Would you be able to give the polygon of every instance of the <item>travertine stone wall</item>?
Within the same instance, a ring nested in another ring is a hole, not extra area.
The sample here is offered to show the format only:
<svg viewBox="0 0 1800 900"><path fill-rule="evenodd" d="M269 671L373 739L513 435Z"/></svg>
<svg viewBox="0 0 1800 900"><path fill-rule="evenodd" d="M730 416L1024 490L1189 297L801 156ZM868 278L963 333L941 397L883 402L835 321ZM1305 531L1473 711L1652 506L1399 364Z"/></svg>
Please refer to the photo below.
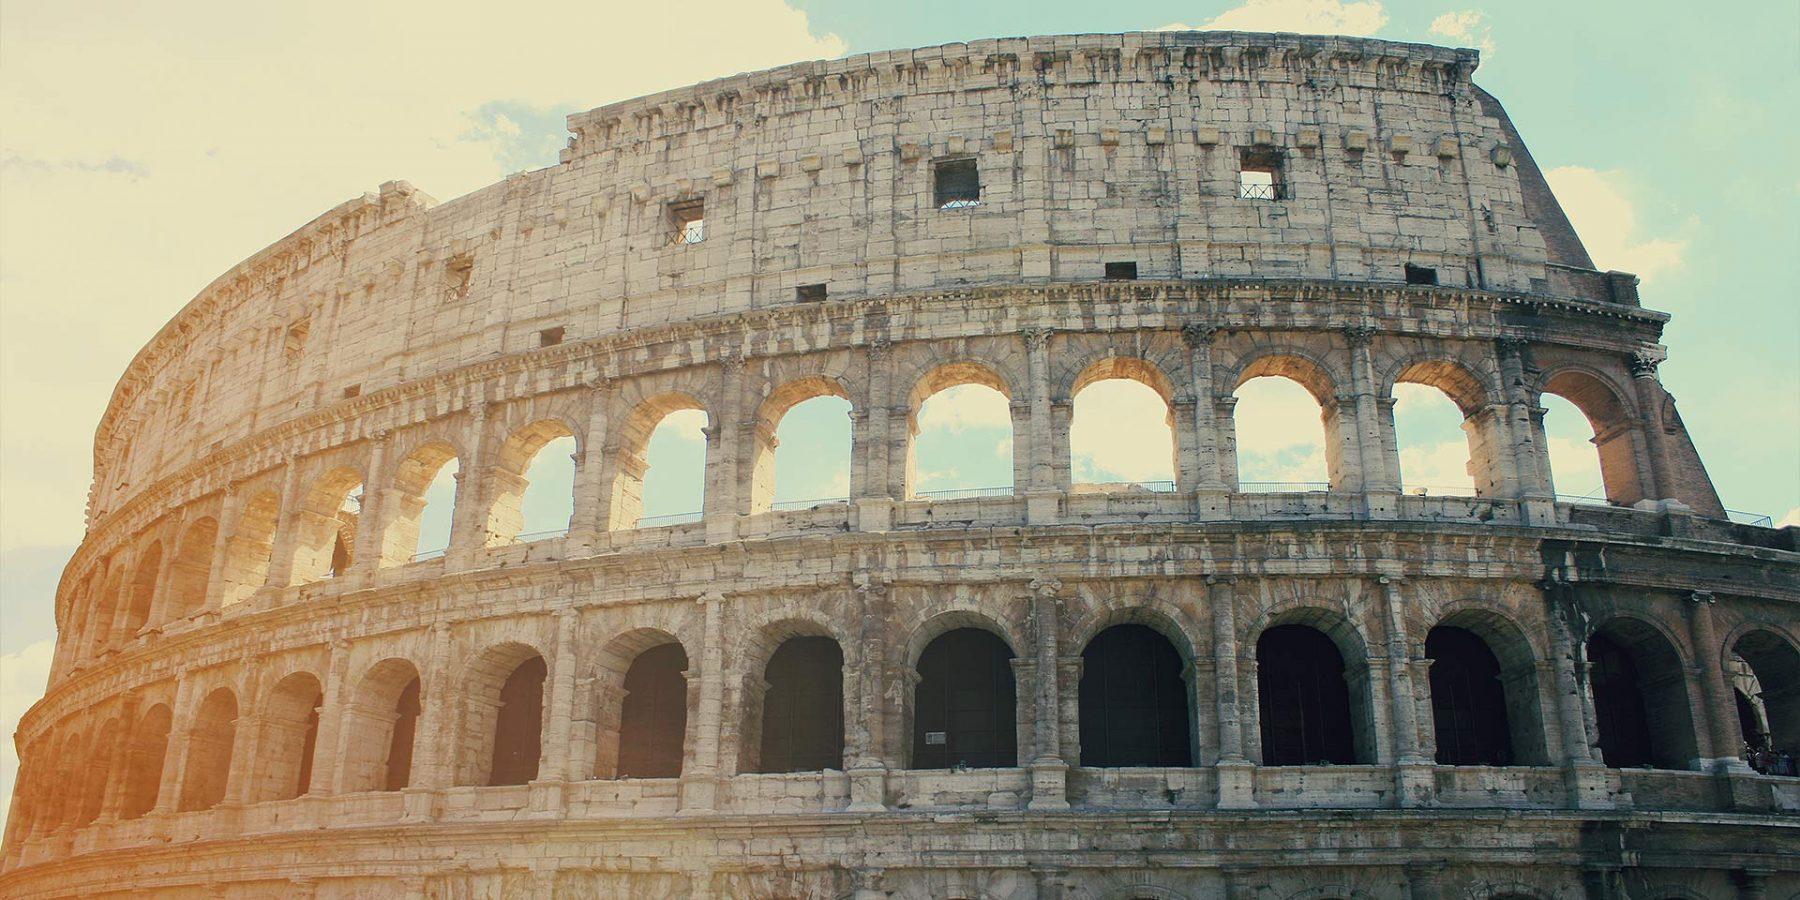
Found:
<svg viewBox="0 0 1800 900"><path fill-rule="evenodd" d="M1639 308L1631 275L1595 272L1499 105L1470 83L1474 53L1375 41L1238 34L1136 34L1002 40L816 62L721 80L577 114L562 161L440 206L401 181L329 212L216 281L154 338L124 376L98 431L90 530L56 593L60 640L49 694L19 724L22 776L8 819L0 887L8 896L1111 897L1764 897L1800 890L1800 782L1747 767L1733 685L1751 683L1777 737L1800 732L1800 564L1795 531L1729 523L1656 370L1665 315ZM1084 649L1110 626L1149 626L1180 656L1193 765L1115 768L1083 763L1081 696ZM926 645L959 627L989 631L1012 653L1017 766L913 769L914 691ZM1327 634L1351 686L1355 763L1267 765L1257 640L1284 624ZM917 497L909 465L914 419L927 396L961 382L995 386L1011 401L1014 488L967 498ZM1111 376L1140 380L1167 402L1177 451L1173 489L1076 484L1068 449L1072 402L1083 386ZM791 637L830 638L843 655L843 760L818 772L756 773L769 658ZM1236 467L1233 391L1261 374L1294 378L1319 401L1331 473L1325 491L1247 492ZM1440 625L1475 633L1500 663L1514 756L1507 765L1440 765L1427 636ZM797 511L770 509L773 429L794 403L827 394L852 404L850 497ZM639 653L673 643L685 654L686 718L679 778L620 778L622 682ZM1402 494L1391 398L1397 382L1437 386L1465 413L1476 497ZM644 442L660 416L687 407L708 414L704 512L694 523L640 522ZM1650 687L1656 768L1607 767L1590 648L1597 637L1627 648ZM1609 506L1559 503L1544 450L1542 394L1566 396L1594 423ZM544 661L538 778L488 787L502 682L534 657ZM560 435L576 439L574 514L568 533L520 541L517 502L533 452ZM424 483L449 459L461 467L449 549L413 558ZM419 710L407 786L385 791L396 698L417 678ZM934 163L975 159L981 202L944 210L932 201ZM1282 199L1239 197L1244 154L1281 159ZM675 244L669 208L704 201L705 240ZM1105 263L1130 261L1142 280L1102 280ZM1435 269L1437 285L1405 285L1405 264ZM352 520L337 505L355 484L365 489Z"/></svg>

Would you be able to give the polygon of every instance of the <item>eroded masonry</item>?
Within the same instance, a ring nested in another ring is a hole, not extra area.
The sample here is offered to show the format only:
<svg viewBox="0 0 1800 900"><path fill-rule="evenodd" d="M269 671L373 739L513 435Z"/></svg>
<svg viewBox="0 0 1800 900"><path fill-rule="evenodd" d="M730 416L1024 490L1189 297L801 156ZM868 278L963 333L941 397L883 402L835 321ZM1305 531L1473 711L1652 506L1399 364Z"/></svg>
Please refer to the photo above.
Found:
<svg viewBox="0 0 1800 900"><path fill-rule="evenodd" d="M152 339L123 376L96 434L89 530L54 597L60 636L49 693L19 724L22 776L7 822L0 890L9 896L1089 898L1779 898L1800 889L1800 689L1800 564L1795 531L1730 522L1657 374L1665 315L1640 307L1632 275L1596 271L1498 102L1473 84L1474 52L1372 41L1224 32L1014 38L853 57L733 77L575 114L561 162L440 205L402 181L337 207L218 278ZM1081 484L1070 461L1072 403L1085 388L1124 378L1161 397L1174 446L1168 482ZM948 493L919 487L920 408L944 390L973 383L1003 394L1012 434L1011 484ZM1234 421L1237 389L1266 375L1296 381L1318 404L1329 480L1300 486L1240 478ZM1439 389L1465 416L1472 496L1404 490L1393 422L1395 384ZM851 465L843 498L796 504L775 496L776 431L789 409L820 396L848 403ZM1553 487L1540 403L1552 394L1577 405L1594 428L1605 502L1564 502ZM706 417L694 515L665 515L646 502L651 434L688 410ZM526 527L535 460L559 456L573 468L567 530ZM446 501L447 545L424 546Z"/></svg>

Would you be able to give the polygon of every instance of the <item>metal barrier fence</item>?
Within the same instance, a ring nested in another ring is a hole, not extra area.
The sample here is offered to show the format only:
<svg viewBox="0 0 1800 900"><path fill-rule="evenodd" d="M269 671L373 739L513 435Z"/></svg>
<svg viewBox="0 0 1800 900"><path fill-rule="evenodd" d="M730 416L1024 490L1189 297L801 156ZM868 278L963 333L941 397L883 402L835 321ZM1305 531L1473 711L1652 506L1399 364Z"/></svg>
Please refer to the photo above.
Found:
<svg viewBox="0 0 1800 900"><path fill-rule="evenodd" d="M1011 496L1014 492L1013 486L992 487L957 489L949 489L913 492L912 499L929 500L937 500L960 499L978 497L992 497Z"/></svg>

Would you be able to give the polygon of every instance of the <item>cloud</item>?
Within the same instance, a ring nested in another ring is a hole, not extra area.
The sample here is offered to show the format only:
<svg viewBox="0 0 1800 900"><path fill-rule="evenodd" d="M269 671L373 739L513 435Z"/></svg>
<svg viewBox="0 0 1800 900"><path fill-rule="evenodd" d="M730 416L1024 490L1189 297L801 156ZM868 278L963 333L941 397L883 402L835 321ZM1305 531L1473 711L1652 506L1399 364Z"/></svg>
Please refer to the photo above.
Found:
<svg viewBox="0 0 1800 900"><path fill-rule="evenodd" d="M962 384L944 390L928 398L919 411L918 426L920 432L935 430L958 432L974 429L1011 429L1010 405L1004 395L984 385Z"/></svg>
<svg viewBox="0 0 1800 900"><path fill-rule="evenodd" d="M1239 482L1296 482L1319 483L1328 481L1328 468L1324 450L1324 432L1320 408L1313 396L1293 380L1277 377L1258 377L1247 382L1235 392L1238 399L1234 412Z"/></svg>
<svg viewBox="0 0 1800 900"><path fill-rule="evenodd" d="M1363 36L1373 35L1388 23L1388 16L1381 0L1248 0L1242 5L1228 10L1198 26L1178 23L1161 26L1158 31L1217 30L1266 31Z"/></svg>
<svg viewBox="0 0 1800 900"><path fill-rule="evenodd" d="M1491 37L1491 29L1487 23L1485 14L1477 10L1464 10L1442 14L1433 19L1428 28L1430 34L1479 49L1484 57L1491 58L1496 49Z"/></svg>
<svg viewBox="0 0 1800 900"><path fill-rule="evenodd" d="M54 648L54 640L46 638L23 648L15 653L0 655L0 732L5 738L0 744L0 798L11 799L19 762L12 737L22 716L44 693ZM0 801L0 829L4 826L10 803Z"/></svg>
<svg viewBox="0 0 1800 900"><path fill-rule="evenodd" d="M1071 462L1076 482L1160 481L1174 479L1172 434L1167 422L1168 408L1158 393L1138 382L1111 378L1089 385L1076 397L1070 435Z"/></svg>
<svg viewBox="0 0 1800 900"><path fill-rule="evenodd" d="M1686 240L1653 237L1640 233L1637 203L1632 196L1635 192L1625 173L1617 170L1600 170L1578 166L1562 166L1545 173L1550 186L1599 268L1632 272L1647 282L1660 275L1674 271L1685 263Z"/></svg>

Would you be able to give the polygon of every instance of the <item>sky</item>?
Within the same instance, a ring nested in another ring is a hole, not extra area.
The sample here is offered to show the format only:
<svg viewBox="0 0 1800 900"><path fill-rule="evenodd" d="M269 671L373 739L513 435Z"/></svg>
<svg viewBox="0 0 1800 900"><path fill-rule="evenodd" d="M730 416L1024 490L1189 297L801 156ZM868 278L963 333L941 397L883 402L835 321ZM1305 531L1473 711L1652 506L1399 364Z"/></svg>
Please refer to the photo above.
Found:
<svg viewBox="0 0 1800 900"><path fill-rule="evenodd" d="M1799 137L1792 97L1800 95L1800 5L1607 0L1213 0L1206 2L1015 0L874 4L819 0L691 0L678 4L359 3L340 0L266 4L0 0L0 730L8 735L43 688L50 658L52 595L62 567L82 535L94 427L124 366L157 329L215 276L334 205L397 178L445 201L519 171L554 163L567 113L694 81L806 59L998 36L1186 27L1336 33L1474 47L1484 54L1475 81L1502 99L1599 266L1640 274L1644 305L1673 313L1662 374L1727 506L1800 522L1800 306L1795 303ZM922 412L916 463L921 491L1000 487L1010 483L1010 439L1003 397L969 386L935 396ZM1172 477L1161 401L1133 383L1098 382L1077 398L1073 454L1077 480L1158 482ZM1317 405L1293 383L1266 377L1240 390L1238 427L1243 481L1323 482ZM841 402L798 406L778 427L777 500L800 504L845 496L848 485L848 420ZM1453 406L1430 390L1405 390L1395 406L1405 485L1442 493L1467 489L1466 447ZM655 431L646 483L646 516L699 510L700 415L678 414ZM1581 495L1599 484L1586 424L1570 406L1547 400L1558 491ZM567 444L543 453L526 504L528 533L567 526ZM447 539L448 476L431 493L420 550ZM0 796L9 796L16 762L9 739L0 748Z"/></svg>

